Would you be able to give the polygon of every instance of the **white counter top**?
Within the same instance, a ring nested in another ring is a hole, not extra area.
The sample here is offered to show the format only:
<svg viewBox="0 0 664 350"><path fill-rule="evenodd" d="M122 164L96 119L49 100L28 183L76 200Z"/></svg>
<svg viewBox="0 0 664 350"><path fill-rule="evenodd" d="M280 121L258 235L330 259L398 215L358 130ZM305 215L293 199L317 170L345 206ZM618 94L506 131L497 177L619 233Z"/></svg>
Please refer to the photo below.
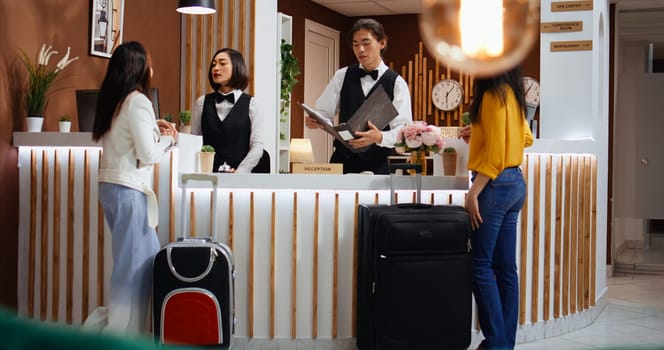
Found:
<svg viewBox="0 0 664 350"><path fill-rule="evenodd" d="M102 147L99 143L92 141L92 132L72 132L68 133L54 132L14 132L13 136L14 140L14 146L19 147L23 146L30 147Z"/></svg>
<svg viewBox="0 0 664 350"><path fill-rule="evenodd" d="M262 189L271 190L286 189L309 190L347 190L351 191L370 190L390 190L390 175L372 175L356 174L334 175L286 174L215 174L219 179L217 188L232 189ZM469 176L422 176L422 190L469 190ZM400 190L405 189L414 189L416 185L415 177L405 176L399 176L395 182L396 188ZM207 184L192 181L189 187L195 188L208 186Z"/></svg>

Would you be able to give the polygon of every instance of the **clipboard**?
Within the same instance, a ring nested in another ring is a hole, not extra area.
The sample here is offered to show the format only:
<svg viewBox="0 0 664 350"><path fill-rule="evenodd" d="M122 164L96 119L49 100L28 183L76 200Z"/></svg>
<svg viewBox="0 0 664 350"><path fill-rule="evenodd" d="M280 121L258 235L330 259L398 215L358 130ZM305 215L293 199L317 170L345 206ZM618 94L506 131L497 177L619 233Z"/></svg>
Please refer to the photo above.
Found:
<svg viewBox="0 0 664 350"><path fill-rule="evenodd" d="M369 130L368 121L370 121L380 130L384 129L389 123L393 119L398 115L398 112L392 103L384 89L381 85L377 85L373 91L347 122L336 126L332 126L327 118L314 109L302 103L297 102L308 114L322 125L324 130L333 136L352 152L357 153L366 151L370 146L359 148L354 148L347 142L355 137L355 132Z"/></svg>

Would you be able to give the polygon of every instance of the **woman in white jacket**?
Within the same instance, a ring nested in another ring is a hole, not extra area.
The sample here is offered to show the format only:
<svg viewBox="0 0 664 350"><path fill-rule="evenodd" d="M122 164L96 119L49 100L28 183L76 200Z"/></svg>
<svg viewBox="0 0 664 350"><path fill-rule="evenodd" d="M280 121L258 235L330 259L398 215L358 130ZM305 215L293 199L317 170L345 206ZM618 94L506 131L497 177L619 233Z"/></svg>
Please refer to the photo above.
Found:
<svg viewBox="0 0 664 350"><path fill-rule="evenodd" d="M176 132L165 120L156 120L149 94L150 82L153 73L149 56L144 47L139 42L127 42L117 47L110 60L99 94L93 131L93 139L102 143L103 150L99 173L99 198L112 235L113 270L111 277L106 329L118 333L138 335L145 330L152 275L152 260L160 246L155 229L158 219L157 201L151 186L151 176L153 164L158 163L173 142Z"/></svg>

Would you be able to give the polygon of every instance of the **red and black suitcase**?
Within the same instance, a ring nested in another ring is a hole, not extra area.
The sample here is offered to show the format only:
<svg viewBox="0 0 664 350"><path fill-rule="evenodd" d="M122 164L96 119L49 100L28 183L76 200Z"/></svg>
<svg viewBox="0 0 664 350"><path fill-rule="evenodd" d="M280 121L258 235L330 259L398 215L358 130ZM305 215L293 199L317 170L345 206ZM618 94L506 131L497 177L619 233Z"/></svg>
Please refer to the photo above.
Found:
<svg viewBox="0 0 664 350"><path fill-rule="evenodd" d="M382 350L441 349L465 349L470 345L471 337L472 302L472 278L470 248L471 227L469 217L463 207L450 205L429 205L417 203L390 205L359 205L358 219L357 324L357 344L360 350L378 349ZM392 164L397 168L411 168L412 164ZM418 172L417 194L419 203L421 183ZM394 178L391 174L393 199Z"/></svg>
<svg viewBox="0 0 664 350"><path fill-rule="evenodd" d="M182 236L175 242L165 244L155 257L153 267L153 332L157 341L162 344L180 344L231 348L235 325L234 302L234 284L235 274L233 256L230 248L226 245L216 241L216 215L213 216L210 238L184 238L186 230L188 214L186 197L186 186L189 181L205 181L211 183L213 194L212 212L216 213L217 189L217 179L216 175L194 174L186 174L181 176L182 196Z"/></svg>

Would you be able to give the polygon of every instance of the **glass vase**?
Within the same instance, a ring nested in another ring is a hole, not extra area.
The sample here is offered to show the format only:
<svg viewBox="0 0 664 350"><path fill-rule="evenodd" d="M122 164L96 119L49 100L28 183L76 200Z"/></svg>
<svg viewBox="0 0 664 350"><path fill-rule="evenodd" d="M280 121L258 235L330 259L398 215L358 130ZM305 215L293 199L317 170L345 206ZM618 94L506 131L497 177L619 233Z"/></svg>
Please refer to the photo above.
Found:
<svg viewBox="0 0 664 350"><path fill-rule="evenodd" d="M421 173L423 176L428 174L427 173L427 165L426 158L427 152L425 151L411 151L410 158L408 159L408 163L413 164L421 164L422 169ZM414 169L413 169L408 170L408 171L410 175L415 175L416 173Z"/></svg>

